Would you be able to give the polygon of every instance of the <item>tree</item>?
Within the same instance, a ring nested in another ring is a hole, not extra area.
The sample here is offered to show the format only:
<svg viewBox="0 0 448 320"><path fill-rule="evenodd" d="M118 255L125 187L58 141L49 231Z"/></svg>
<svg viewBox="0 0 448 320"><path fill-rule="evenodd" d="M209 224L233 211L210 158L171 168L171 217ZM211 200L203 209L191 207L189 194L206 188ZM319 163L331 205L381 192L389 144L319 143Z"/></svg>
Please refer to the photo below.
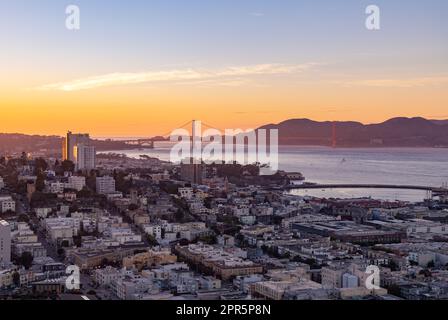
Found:
<svg viewBox="0 0 448 320"><path fill-rule="evenodd" d="M112 263L106 258L103 258L101 261L101 266L104 267L108 266Z"/></svg>
<svg viewBox="0 0 448 320"><path fill-rule="evenodd" d="M179 189L178 185L175 184L169 181L161 181L159 184L161 189L167 193L170 194L175 195L173 194L178 194L178 189Z"/></svg>
<svg viewBox="0 0 448 320"><path fill-rule="evenodd" d="M209 209L213 208L212 207L212 205L213 197L206 197L204 200L204 206Z"/></svg>
<svg viewBox="0 0 448 320"><path fill-rule="evenodd" d="M44 190L45 186L45 178L43 173L38 171L35 186L37 191L42 192Z"/></svg>
<svg viewBox="0 0 448 320"><path fill-rule="evenodd" d="M27 155L24 151L23 153L22 151L20 159L20 164L23 165L27 165L28 159Z"/></svg>
<svg viewBox="0 0 448 320"><path fill-rule="evenodd" d="M31 253L29 252L23 252L19 260L20 265L22 265L27 271L32 265L33 261L33 257Z"/></svg>
<svg viewBox="0 0 448 320"><path fill-rule="evenodd" d="M96 172L92 170L91 174L90 175L86 177L86 186L88 189L89 190L95 190L96 188Z"/></svg>
<svg viewBox="0 0 448 320"><path fill-rule="evenodd" d="M305 260L305 263L311 266L313 266L317 264L317 261L316 260L312 258L309 258Z"/></svg>
<svg viewBox="0 0 448 320"><path fill-rule="evenodd" d="M391 271L398 271L400 270L400 266L393 260L390 260L389 265L389 269L390 267Z"/></svg>
<svg viewBox="0 0 448 320"><path fill-rule="evenodd" d="M177 223L178 222L182 222L185 216L183 210L182 210L178 208L174 216Z"/></svg>
<svg viewBox="0 0 448 320"><path fill-rule="evenodd" d="M62 167L64 172L72 172L73 174L75 167L75 166L73 162L69 160L64 160L62 163Z"/></svg>
<svg viewBox="0 0 448 320"><path fill-rule="evenodd" d="M26 214L20 214L18 218L18 222L24 222L28 223L30 219L29 218Z"/></svg>
<svg viewBox="0 0 448 320"><path fill-rule="evenodd" d="M179 245L182 246L187 246L189 243L190 242L186 239L180 239L179 241Z"/></svg>
<svg viewBox="0 0 448 320"><path fill-rule="evenodd" d="M57 251L57 253L61 258L65 257L65 250L63 248L59 248Z"/></svg>
<svg viewBox="0 0 448 320"><path fill-rule="evenodd" d="M68 246L70 245L68 240L63 240L61 243L61 247L64 248L70 247Z"/></svg>
<svg viewBox="0 0 448 320"><path fill-rule="evenodd" d="M36 158L35 161L35 173L43 172L47 170L48 166L47 162L42 158Z"/></svg>
<svg viewBox="0 0 448 320"><path fill-rule="evenodd" d="M202 236L197 239L200 242L202 242L206 244L212 245L217 243L217 239L215 235L209 235L205 236Z"/></svg>
<svg viewBox="0 0 448 320"><path fill-rule="evenodd" d="M82 245L82 237L79 235L73 237L74 245L77 247L81 247Z"/></svg>
<svg viewBox="0 0 448 320"><path fill-rule="evenodd" d="M158 242L154 236L148 234L146 237L147 240L150 246L157 246L158 244Z"/></svg>
<svg viewBox="0 0 448 320"><path fill-rule="evenodd" d="M16 287L20 287L20 275L16 270L13 274L13 283Z"/></svg>
<svg viewBox="0 0 448 320"><path fill-rule="evenodd" d="M86 187L84 187L81 191L77 192L77 198L89 198L93 196L93 192L89 189Z"/></svg>
<svg viewBox="0 0 448 320"><path fill-rule="evenodd" d="M387 289L389 293L389 294L399 297L401 297L401 290L399 286L395 284L393 284L389 286L388 285Z"/></svg>
<svg viewBox="0 0 448 320"><path fill-rule="evenodd" d="M422 275L427 278L432 277L432 275L431 271L427 269L424 269L420 271L419 274L420 275Z"/></svg>
<svg viewBox="0 0 448 320"><path fill-rule="evenodd" d="M78 212L79 208L80 207L76 204L72 205L69 207L69 214L73 213Z"/></svg>
<svg viewBox="0 0 448 320"><path fill-rule="evenodd" d="M117 172L115 169L114 172L113 176L115 180L116 188L116 190L125 193L129 193L132 186L132 180L130 179L126 179L126 173L119 171L121 172Z"/></svg>
<svg viewBox="0 0 448 320"><path fill-rule="evenodd" d="M39 192L34 192L32 195L31 201L31 205L32 207L36 207L40 205L48 205L49 202L57 198L57 195L55 194L50 194Z"/></svg>

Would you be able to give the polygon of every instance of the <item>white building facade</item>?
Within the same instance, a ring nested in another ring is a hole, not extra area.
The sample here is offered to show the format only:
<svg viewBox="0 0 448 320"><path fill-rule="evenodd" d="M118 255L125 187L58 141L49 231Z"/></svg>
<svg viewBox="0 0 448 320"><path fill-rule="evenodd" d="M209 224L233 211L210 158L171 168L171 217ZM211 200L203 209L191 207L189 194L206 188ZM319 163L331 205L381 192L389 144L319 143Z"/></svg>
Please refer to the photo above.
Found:
<svg viewBox="0 0 448 320"><path fill-rule="evenodd" d="M5 265L10 263L11 259L11 228L8 222L4 221L5 220L0 220L0 265Z"/></svg>
<svg viewBox="0 0 448 320"><path fill-rule="evenodd" d="M110 194L115 193L116 189L115 188L115 181L113 177L107 176L103 176L105 177L97 177L96 180L96 192L99 194Z"/></svg>

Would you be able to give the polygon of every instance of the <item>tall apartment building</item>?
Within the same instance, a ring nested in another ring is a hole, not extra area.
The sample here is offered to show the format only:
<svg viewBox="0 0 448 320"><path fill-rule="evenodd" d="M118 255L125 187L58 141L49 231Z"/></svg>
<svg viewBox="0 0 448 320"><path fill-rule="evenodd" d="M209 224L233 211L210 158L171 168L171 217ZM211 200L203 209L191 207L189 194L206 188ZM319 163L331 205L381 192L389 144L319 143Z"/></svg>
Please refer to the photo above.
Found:
<svg viewBox="0 0 448 320"><path fill-rule="evenodd" d="M96 152L95 147L90 144L91 142L89 134L74 134L69 131L66 136L63 140L62 148L63 160L67 160L72 161L75 165L75 170L90 170L95 169L96 156Z"/></svg>
<svg viewBox="0 0 448 320"><path fill-rule="evenodd" d="M96 157L96 151L94 146L92 146L81 144L77 144L73 149L73 154L75 161L74 160L76 170L91 170L95 169Z"/></svg>
<svg viewBox="0 0 448 320"><path fill-rule="evenodd" d="M1 176L0 178L0 190L4 188L5 187L4 180Z"/></svg>
<svg viewBox="0 0 448 320"><path fill-rule="evenodd" d="M75 163L74 149L76 145L80 144L89 145L90 143L90 138L89 134L73 134L70 130L67 134L66 138L63 139L63 160L69 160Z"/></svg>
<svg viewBox="0 0 448 320"><path fill-rule="evenodd" d="M11 260L11 229L10 224L3 220L0 220L0 265L7 264L9 264Z"/></svg>
<svg viewBox="0 0 448 320"><path fill-rule="evenodd" d="M115 193L116 189L115 188L115 181L113 177L108 176L105 176L101 177L97 177L96 180L96 192L99 194L108 194Z"/></svg>

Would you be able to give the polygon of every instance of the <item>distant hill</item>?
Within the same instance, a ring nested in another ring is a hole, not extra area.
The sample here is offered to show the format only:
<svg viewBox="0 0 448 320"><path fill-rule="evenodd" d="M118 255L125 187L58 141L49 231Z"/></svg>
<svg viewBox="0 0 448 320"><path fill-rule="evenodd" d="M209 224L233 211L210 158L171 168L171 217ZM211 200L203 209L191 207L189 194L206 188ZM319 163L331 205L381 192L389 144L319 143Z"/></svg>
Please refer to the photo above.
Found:
<svg viewBox="0 0 448 320"><path fill-rule="evenodd" d="M302 145L333 146L333 128L335 128L336 136L336 147L448 147L448 120L429 120L422 118L407 118L401 117L391 119L381 123L365 125L359 122L348 121L340 122L334 122L328 121L320 122L307 119L290 119L277 124L268 124L258 129L279 129L279 144L284 145ZM39 152L57 155L61 153L62 137L18 134L0 134L0 155L5 152L9 153L32 152ZM134 145L130 145L120 141L104 140L93 140L93 145L95 145L98 151L106 151L113 150L117 151L139 148Z"/></svg>
<svg viewBox="0 0 448 320"><path fill-rule="evenodd" d="M448 120L429 120L432 122L438 125L448 125Z"/></svg>
<svg viewBox="0 0 448 320"><path fill-rule="evenodd" d="M60 150L62 146L62 138L57 136L51 136L29 135L15 133L11 134L0 133L0 152L21 152L23 151L30 152L43 150L48 151L54 150L57 148Z"/></svg>
<svg viewBox="0 0 448 320"><path fill-rule="evenodd" d="M406 118L402 117L388 120L382 123L365 125L358 122L319 122L306 119L293 119L284 121L278 124L271 124L260 127L259 129L279 129L279 143L283 145L312 145L331 146L333 143L333 127L335 127L337 147L448 147L448 120L441 120L435 121L422 118Z"/></svg>

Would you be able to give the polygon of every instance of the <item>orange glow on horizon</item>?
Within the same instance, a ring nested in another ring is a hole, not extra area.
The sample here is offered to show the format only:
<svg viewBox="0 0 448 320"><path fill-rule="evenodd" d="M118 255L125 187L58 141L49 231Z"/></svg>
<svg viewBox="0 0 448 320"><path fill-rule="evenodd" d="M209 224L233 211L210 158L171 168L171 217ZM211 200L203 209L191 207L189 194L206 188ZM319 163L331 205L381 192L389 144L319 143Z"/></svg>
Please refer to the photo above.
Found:
<svg viewBox="0 0 448 320"><path fill-rule="evenodd" d="M438 86L408 88L404 87L346 87L333 84L316 82L304 84L274 83L262 86L212 87L203 87L191 85L170 85L160 86L142 85L104 88L73 92L38 91L28 90L13 90L0 98L1 117L3 121L1 132L52 135L62 135L68 130L76 132L88 132L95 137L135 137L161 135L170 132L191 119L197 119L221 129L230 128L253 128L270 123L276 123L293 118L308 118L319 121L359 121L365 123L381 122L396 116L420 116L433 119L448 118L445 108L448 103L447 88Z"/></svg>

